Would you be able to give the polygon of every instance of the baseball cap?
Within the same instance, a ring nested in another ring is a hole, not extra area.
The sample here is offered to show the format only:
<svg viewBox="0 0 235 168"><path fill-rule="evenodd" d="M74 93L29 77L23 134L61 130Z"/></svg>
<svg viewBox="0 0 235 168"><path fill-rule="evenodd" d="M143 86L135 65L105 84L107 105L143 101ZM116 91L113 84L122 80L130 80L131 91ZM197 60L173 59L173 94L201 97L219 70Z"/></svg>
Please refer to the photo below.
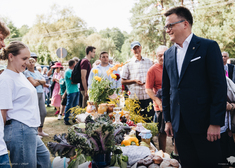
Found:
<svg viewBox="0 0 235 168"><path fill-rule="evenodd" d="M31 57L35 58L39 57L35 54L37 53L31 52L30 55Z"/></svg>
<svg viewBox="0 0 235 168"><path fill-rule="evenodd" d="M135 41L131 43L131 49L132 49L136 46L141 46L141 44L137 41Z"/></svg>

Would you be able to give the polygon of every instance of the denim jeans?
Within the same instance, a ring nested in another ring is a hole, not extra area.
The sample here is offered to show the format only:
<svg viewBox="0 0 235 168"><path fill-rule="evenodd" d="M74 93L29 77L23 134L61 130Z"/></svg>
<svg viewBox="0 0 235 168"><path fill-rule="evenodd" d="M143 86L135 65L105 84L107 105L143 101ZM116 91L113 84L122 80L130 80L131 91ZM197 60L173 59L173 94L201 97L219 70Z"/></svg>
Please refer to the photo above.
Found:
<svg viewBox="0 0 235 168"><path fill-rule="evenodd" d="M47 93L49 94L44 94L45 96L45 105L46 103L48 107L50 104L50 92ZM44 91L44 93L45 93L45 92Z"/></svg>
<svg viewBox="0 0 235 168"><path fill-rule="evenodd" d="M1 155L0 158L0 168L12 168L10 166L8 153L7 155L6 153L5 155Z"/></svg>
<svg viewBox="0 0 235 168"><path fill-rule="evenodd" d="M68 121L69 119L70 114L70 110L68 110L72 107L74 107L78 105L79 101L79 97L80 93L78 92L73 93L67 94L67 103L65 109L65 114L64 121Z"/></svg>
<svg viewBox="0 0 235 168"><path fill-rule="evenodd" d="M37 128L31 127L28 126L16 120L12 120L11 124L5 126L4 131L4 139L6 143L7 147L7 148L10 152L10 159L12 164L12 168L50 168L51 166L50 158L50 154L48 150L42 141L37 134Z"/></svg>

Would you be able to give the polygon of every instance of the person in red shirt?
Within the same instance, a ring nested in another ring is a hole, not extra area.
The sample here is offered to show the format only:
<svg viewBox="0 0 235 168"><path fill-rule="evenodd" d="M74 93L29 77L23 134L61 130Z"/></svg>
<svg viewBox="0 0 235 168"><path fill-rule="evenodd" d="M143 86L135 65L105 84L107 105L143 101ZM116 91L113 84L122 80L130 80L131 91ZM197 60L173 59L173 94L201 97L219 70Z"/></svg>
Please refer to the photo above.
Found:
<svg viewBox="0 0 235 168"><path fill-rule="evenodd" d="M156 51L156 55L157 63L155 64L148 70L147 75L145 88L147 93L153 101L154 104L155 116L154 118L157 118L159 134L158 138L159 144L159 148L165 152L166 146L166 134L164 130L165 126L164 119L162 113L162 102L160 98L156 97L157 92L162 86L162 79L163 65L164 53L168 48L165 46L159 46Z"/></svg>

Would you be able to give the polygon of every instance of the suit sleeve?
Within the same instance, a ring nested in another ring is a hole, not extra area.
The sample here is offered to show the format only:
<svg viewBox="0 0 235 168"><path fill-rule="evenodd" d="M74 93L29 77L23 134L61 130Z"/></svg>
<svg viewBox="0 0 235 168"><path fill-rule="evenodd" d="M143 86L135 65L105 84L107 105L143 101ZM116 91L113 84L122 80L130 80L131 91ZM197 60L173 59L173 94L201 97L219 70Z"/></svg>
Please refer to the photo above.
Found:
<svg viewBox="0 0 235 168"><path fill-rule="evenodd" d="M164 61L163 68L162 85L162 103L164 118L165 121L171 121L170 112L170 82L168 74L166 68L166 56L165 54L167 53L164 53Z"/></svg>
<svg viewBox="0 0 235 168"><path fill-rule="evenodd" d="M207 52L206 62L207 68L207 75L209 79L210 85L211 100L210 111L210 124L213 125L218 125L222 126L224 125L224 121L226 109L227 93L227 87L225 75L221 52L217 42L213 41L209 46Z"/></svg>

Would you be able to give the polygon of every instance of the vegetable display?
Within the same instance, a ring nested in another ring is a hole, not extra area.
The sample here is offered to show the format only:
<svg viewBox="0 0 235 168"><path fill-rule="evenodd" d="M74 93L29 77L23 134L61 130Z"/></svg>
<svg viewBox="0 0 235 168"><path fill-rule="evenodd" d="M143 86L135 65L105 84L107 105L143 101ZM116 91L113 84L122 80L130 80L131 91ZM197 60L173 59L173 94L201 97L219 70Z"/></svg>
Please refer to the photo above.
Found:
<svg viewBox="0 0 235 168"><path fill-rule="evenodd" d="M60 136L55 135L54 140L60 143L49 142L48 147L52 154L58 153L59 156L63 156L70 157L76 155L75 149L81 150L81 153L87 156L93 157L98 154L103 153L107 153L114 152L119 149L114 144L120 144L123 139L125 133L129 133L132 129L128 126L124 126L116 125L112 124L112 121L110 120L108 115L101 115L97 118L94 121L89 114L85 121L85 130L84 132L79 128L75 125L69 128L67 138L65 138L66 134L58 135Z"/></svg>

